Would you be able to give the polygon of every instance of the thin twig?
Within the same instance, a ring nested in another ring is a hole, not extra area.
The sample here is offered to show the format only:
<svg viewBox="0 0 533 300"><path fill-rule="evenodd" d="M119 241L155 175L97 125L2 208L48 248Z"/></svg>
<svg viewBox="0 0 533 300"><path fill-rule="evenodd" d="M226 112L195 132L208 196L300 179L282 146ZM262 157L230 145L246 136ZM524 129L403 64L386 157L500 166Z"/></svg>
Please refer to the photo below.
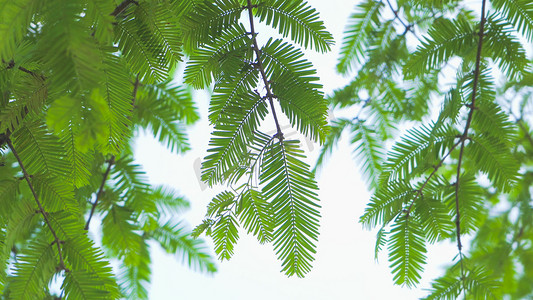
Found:
<svg viewBox="0 0 533 300"><path fill-rule="evenodd" d="M461 138L461 145L458 159L455 189L456 226L457 236L457 245L459 253L463 291L466 299L466 294L465 271L463 263L463 257L461 240L460 225L459 191L460 183L461 168L465 144L475 108L476 96L477 88L479 80L482 46L484 34L485 16L485 10L486 0L482 0L480 29L478 34L479 38L475 66L471 102L468 106L470 110L468 116L463 134Z"/></svg>
<svg viewBox="0 0 533 300"><path fill-rule="evenodd" d="M115 17L126 9L130 4L134 3L138 6L138 2L133 0L125 0L119 4L110 15L114 17Z"/></svg>
<svg viewBox="0 0 533 300"><path fill-rule="evenodd" d="M33 186L30 180L30 176L27 171L20 157L14 147L12 143L10 138L8 136L7 140L7 144L9 148L17 160L20 167L23 173L23 175L31 191L38 206L40 212L43 218L54 238L53 244L57 245L59 259L59 263L58 270L65 270L67 273L70 270L66 267L63 256L61 246L62 240L61 242L59 238L52 226L48 218L47 213L43 207Z"/></svg>
<svg viewBox="0 0 533 300"><path fill-rule="evenodd" d="M90 212L84 228L86 230L90 229L89 228L90 223L93 216L98 203L102 196L105 185L106 182L110 173L110 171L115 161L115 157L113 156L109 159L108 164L108 166L103 176L103 178L98 191L96 197L95 201L92 204L91 210Z"/></svg>
<svg viewBox="0 0 533 300"><path fill-rule="evenodd" d="M266 97L268 98L275 123L277 132L276 135L278 139L282 142L283 140L283 134L278 120L273 101L274 95L271 90L269 81L266 75L262 61L261 56L261 52L257 42L255 29L253 19L253 12L252 10L255 6L251 4L251 0L247 0L247 7L249 17L250 31L252 37L253 45L253 49L257 58L256 65L260 72L262 77L263 82L265 86L267 93Z"/></svg>
<svg viewBox="0 0 533 300"><path fill-rule="evenodd" d="M407 32L411 32L414 36L418 38L418 37L416 34L413 30L413 28L411 24L407 24L400 18L398 14L398 10L395 10L392 5L390 1L391 0L386 0L387 3L390 8L394 14L395 15L395 19L398 19L400 23L404 26L405 30L404 34Z"/></svg>
<svg viewBox="0 0 533 300"><path fill-rule="evenodd" d="M410 213L415 202L417 198L421 196L425 187L429 182L430 180L437 172L443 164L446 159L455 149L461 142L461 140L460 140L455 143L443 157L435 167L434 165L434 169L432 172L426 179L420 188L416 190L416 194L414 198L412 199L410 204L407 210L404 211L408 217Z"/></svg>

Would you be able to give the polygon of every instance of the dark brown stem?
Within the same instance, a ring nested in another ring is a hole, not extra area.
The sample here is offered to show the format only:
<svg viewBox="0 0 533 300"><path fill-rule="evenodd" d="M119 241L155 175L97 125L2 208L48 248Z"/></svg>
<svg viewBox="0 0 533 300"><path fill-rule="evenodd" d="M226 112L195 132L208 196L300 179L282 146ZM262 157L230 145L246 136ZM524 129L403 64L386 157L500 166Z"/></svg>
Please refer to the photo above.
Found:
<svg viewBox="0 0 533 300"><path fill-rule="evenodd" d="M12 143L10 138L8 136L7 140L7 144L9 148L17 160L20 167L23 173L24 178L26 181L38 206L38 211L42 216L54 239L53 245L54 243L58 249L59 263L58 269L60 270L70 271L66 267L63 256L61 246L61 242L50 222L47 215L48 214L43 207L39 199L31 181L30 182L30 177L20 157L14 147Z"/></svg>
<svg viewBox="0 0 533 300"><path fill-rule="evenodd" d="M411 24L407 24L400 18L398 14L398 10L395 10L392 5L390 1L391 0L386 0L387 3L390 9L391 9L395 16L395 19L399 20L399 22L403 25L405 29L404 34L410 31L414 35L416 36L416 33L413 31L412 26Z"/></svg>
<svg viewBox="0 0 533 300"><path fill-rule="evenodd" d="M132 107L135 107L136 93L137 95L139 84L140 86L139 75L138 73L136 76L136 78L134 84L134 86L132 94Z"/></svg>
<svg viewBox="0 0 533 300"><path fill-rule="evenodd" d="M254 5L252 5L251 0L247 0L247 5L246 7L248 11L250 27L250 32L252 37L253 45L253 49L257 58L256 65L260 72L267 93L266 97L268 98L275 123L277 132L276 136L282 143L283 139L283 134L278 120L273 101L274 95L271 90L269 82L265 72L261 57L261 53L257 42L255 29L253 19L253 11Z"/></svg>
<svg viewBox="0 0 533 300"><path fill-rule="evenodd" d="M468 137L468 133L476 106L476 95L479 79L482 47L484 35L485 15L485 10L486 0L482 0L481 16L478 46L477 51L475 65L471 102L469 106L468 106L470 110L468 116L463 134L461 138L461 145L458 159L455 189L456 226L457 240L461 269L461 274L464 294L466 299L466 294L465 271L463 263L463 259L461 237L459 195L461 168L463 158L465 143Z"/></svg>
<svg viewBox="0 0 533 300"><path fill-rule="evenodd" d="M108 164L108 166L103 176L103 178L98 191L96 197L95 201L92 204L91 210L90 212L84 228L86 230L88 230L91 221L98 203L102 196L105 185L106 182L110 173L110 171L115 161L115 157L113 156L109 159Z"/></svg>
<svg viewBox="0 0 533 300"><path fill-rule="evenodd" d="M125 0L119 4L114 10L111 14L111 16L115 17L126 9L130 4L134 3L138 6L138 2L133 0Z"/></svg>
<svg viewBox="0 0 533 300"><path fill-rule="evenodd" d="M423 190L430 180L437 172L443 164L446 159L455 149L461 142L461 140L460 140L454 144L450 149L443 157L435 167L434 165L434 169L432 172L426 179L420 188L416 190L417 193L411 202L409 206L405 212L408 217L416 200L423 194Z"/></svg>

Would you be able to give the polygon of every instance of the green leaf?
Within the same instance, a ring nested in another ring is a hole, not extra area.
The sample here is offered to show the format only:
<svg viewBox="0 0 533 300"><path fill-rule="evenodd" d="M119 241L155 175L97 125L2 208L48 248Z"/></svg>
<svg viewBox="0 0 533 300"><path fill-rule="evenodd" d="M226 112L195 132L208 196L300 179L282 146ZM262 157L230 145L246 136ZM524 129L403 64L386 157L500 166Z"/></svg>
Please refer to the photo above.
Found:
<svg viewBox="0 0 533 300"><path fill-rule="evenodd" d="M488 16L486 22L486 31L483 44L483 54L492 58L498 65L507 78L511 79L520 77L522 73L527 72L531 62L527 58L525 50L518 38L513 35L513 28L504 21L500 19L498 14L493 14Z"/></svg>
<svg viewBox="0 0 533 300"><path fill-rule="evenodd" d="M343 43L341 49L340 58L337 65L337 70L342 74L346 74L351 71L352 71L355 66L362 63L365 56L365 51L369 45L369 41L373 29L379 26L381 9L385 6L382 1L368 0L356 6L356 11L349 18L348 24L345 29Z"/></svg>
<svg viewBox="0 0 533 300"><path fill-rule="evenodd" d="M264 118L268 112L265 101L255 94L250 93L241 98L240 105L231 106L225 108L224 115L220 117L216 126L209 144L208 154L205 159L202 165L202 180L211 185L226 181L226 172L234 167L239 166L242 156L248 152L247 147L251 142L260 123Z"/></svg>
<svg viewBox="0 0 533 300"><path fill-rule="evenodd" d="M55 245L41 238L37 238L32 240L29 244L27 249L19 256L15 264L13 277L10 278L10 296L14 299L32 299L41 298L45 295L43 287L47 286L55 273L58 262L56 258Z"/></svg>
<svg viewBox="0 0 533 300"><path fill-rule="evenodd" d="M241 199L238 205L238 212L239 220L248 233L253 233L258 239L260 243L266 243L271 242L274 224L271 204L265 200L263 196L260 192L250 188L249 188L242 192Z"/></svg>
<svg viewBox="0 0 533 300"><path fill-rule="evenodd" d="M66 152L64 146L60 143L58 138L50 133L42 122L36 120L25 124L16 131L12 135L13 144L21 159L24 165L30 174L35 174L44 173L61 178L65 178L70 172L70 167L67 161L61 158L66 156Z"/></svg>
<svg viewBox="0 0 533 300"><path fill-rule="evenodd" d="M215 251L218 255L220 260L229 260L234 253L234 246L239 237L238 235L237 222L235 218L231 212L227 214L222 216L213 226L213 230L211 234L213 241L215 245Z"/></svg>
<svg viewBox="0 0 533 300"><path fill-rule="evenodd" d="M490 2L496 10L503 12L502 13L508 21L514 25L518 32L519 32L528 39L530 43L533 39L533 3L528 0L494 0Z"/></svg>
<svg viewBox="0 0 533 300"><path fill-rule="evenodd" d="M412 216L401 216L393 226L390 233L389 244L389 258L390 266L394 275L394 282L399 285L405 285L411 288L420 282L423 267L426 263L426 255L427 251L425 247L425 238L424 233L417 219Z"/></svg>
<svg viewBox="0 0 533 300"><path fill-rule="evenodd" d="M476 50L476 34L471 25L465 20L460 18L453 21L443 18L439 18L434 22L432 28L428 31L429 36L417 49L417 51L411 55L404 67L404 75L408 78L413 78L424 74L434 69L439 68L445 62L454 56L468 56Z"/></svg>
<svg viewBox="0 0 533 300"><path fill-rule="evenodd" d="M300 159L305 157L302 150L298 148L299 142L295 140L285 140L273 144L265 153L261 166L260 182L263 186L262 193L265 199L271 203L275 227L273 237L274 250L282 262L282 271L290 276L295 275L302 277L311 270L311 263L314 259L313 255L316 251L316 243L319 233L319 200L316 193L318 187L309 166Z"/></svg>
<svg viewBox="0 0 533 300"><path fill-rule="evenodd" d="M290 35L290 39L306 48L313 48L320 52L324 52L329 51L334 42L332 35L326 29L323 23L319 18L319 13L313 8L309 6L307 2L299 0L285 1L287 0L268 0L259 2L255 11L260 20L273 27L278 29L279 33L286 37Z"/></svg>
<svg viewBox="0 0 533 300"><path fill-rule="evenodd" d="M468 151L466 153L473 163L479 170L488 175L489 178L494 185L504 191L509 191L516 182L518 174L519 166L516 160L513 156L508 146L497 139L489 135L480 134L470 136L470 142L466 147Z"/></svg>
<svg viewBox="0 0 533 300"><path fill-rule="evenodd" d="M0 59L7 61L13 58L16 46L27 33L28 26L33 19L33 14L41 8L42 2L37 0L11 1L8 0L0 2Z"/></svg>
<svg viewBox="0 0 533 300"><path fill-rule="evenodd" d="M156 240L167 253L171 254L175 254L181 257L181 261L187 263L188 267L199 271L211 273L216 272L217 269L215 264L211 258L208 252L206 243L202 239L193 238L190 233L182 223L169 221L168 222L160 226L152 232L150 234L151 237Z"/></svg>

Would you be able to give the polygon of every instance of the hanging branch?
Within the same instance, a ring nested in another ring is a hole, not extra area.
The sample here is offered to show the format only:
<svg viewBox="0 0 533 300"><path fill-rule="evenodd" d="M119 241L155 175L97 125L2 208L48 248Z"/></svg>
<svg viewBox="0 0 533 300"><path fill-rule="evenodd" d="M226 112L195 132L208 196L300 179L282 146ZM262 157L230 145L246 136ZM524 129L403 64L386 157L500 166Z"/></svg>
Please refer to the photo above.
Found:
<svg viewBox="0 0 533 300"><path fill-rule="evenodd" d="M390 1L391 0L388 0L386 1L389 7L392 11L394 13L395 19L399 20L399 22L403 25L405 29L404 34L408 32L411 32L414 36L418 38L417 34L414 32L412 24L407 24L399 17L398 12L399 9L397 10L394 9Z"/></svg>
<svg viewBox="0 0 533 300"><path fill-rule="evenodd" d="M277 131L276 136L282 143L283 139L283 135L277 116L274 105L273 99L275 96L272 92L270 86L269 81L266 75L262 61L261 56L261 52L258 45L256 37L258 35L256 34L253 19L253 13L252 9L257 6L252 5L251 0L247 0L247 6L245 7L248 11L250 28L250 33L252 37L253 45L253 49L257 58L255 66L260 71L263 82L265 86L267 92L266 97L269 101L271 108Z"/></svg>
<svg viewBox="0 0 533 300"><path fill-rule="evenodd" d="M57 245L59 260L59 266L56 268L59 270L64 270L67 272L71 271L66 267L64 260L61 247L62 242L57 235L50 222L48 218L48 212L45 211L30 180L30 176L27 172L26 168L23 164L21 159L14 147L9 136L6 141L9 148L17 160L20 167L23 173L23 176L27 183L39 208L38 210L41 214L47 226L52 234L54 239L53 244Z"/></svg>
<svg viewBox="0 0 533 300"><path fill-rule="evenodd" d="M461 273L463 288L466 298L465 269L464 271L462 248L460 229L460 224L459 191L461 168L465 144L475 108L476 93L479 79L482 46L484 34L485 16L485 10L486 0L482 1L481 15L480 28L478 33L479 37L475 66L471 102L468 106L470 110L467 119L464 131L461 137L461 143L457 166L457 170L455 188L456 228L457 240L461 269Z"/></svg>
<svg viewBox="0 0 533 300"><path fill-rule="evenodd" d="M102 182L101 183L95 200L92 204L91 210L90 212L84 228L86 230L90 229L89 228L90 223L95 211L97 205L102 196L104 187L109 175L111 168L115 161L115 157L113 155L108 161L108 166L103 176Z"/></svg>
<svg viewBox="0 0 533 300"><path fill-rule="evenodd" d="M416 190L416 194L414 198L412 199L410 204L408 208L405 212L406 216L408 217L412 209L414 204L418 197L422 196L423 192L423 190L430 180L437 172L443 164L446 159L456 148L462 141L462 139L460 139L460 140L456 142L442 158L437 165L434 166L433 169L432 173L428 176L420 188Z"/></svg>
<svg viewBox="0 0 533 300"><path fill-rule="evenodd" d="M95 200L92 204L91 210L90 212L84 228L86 230L88 230L92 218L95 212L96 207L98 203L102 196L104 187L109 175L111 169L115 162L115 156L111 156L111 157L108 161L108 167L104 173L103 178L96 196ZM133 84L132 101L132 107L135 107L135 103L136 97L140 83L139 79L139 75L137 74L135 81Z"/></svg>

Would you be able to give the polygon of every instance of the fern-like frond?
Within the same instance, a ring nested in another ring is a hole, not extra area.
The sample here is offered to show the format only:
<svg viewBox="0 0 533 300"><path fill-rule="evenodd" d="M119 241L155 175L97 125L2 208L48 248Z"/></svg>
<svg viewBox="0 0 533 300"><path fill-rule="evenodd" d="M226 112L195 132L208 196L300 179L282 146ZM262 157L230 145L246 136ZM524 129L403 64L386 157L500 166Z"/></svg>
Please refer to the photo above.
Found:
<svg viewBox="0 0 533 300"><path fill-rule="evenodd" d="M137 193L149 193L149 187L148 180L140 165L135 164L132 157L125 156L116 160L111 171L112 179L115 181L114 188L121 196L125 200L130 200L134 198Z"/></svg>
<svg viewBox="0 0 533 300"><path fill-rule="evenodd" d="M497 138L490 135L479 134L470 136L470 142L467 146L468 151L466 153L473 163L476 166L483 172L487 174L494 186L505 191L509 191L516 182L518 175L519 165L513 156L507 144L503 143Z"/></svg>
<svg viewBox="0 0 533 300"><path fill-rule="evenodd" d="M33 20L34 13L39 10L43 2L38 0L11 1L7 0L0 2L0 60L7 61L13 59L17 45L27 33L28 27Z"/></svg>
<svg viewBox="0 0 533 300"><path fill-rule="evenodd" d="M185 82L190 84L196 88L204 88L210 85L212 81L218 77L228 75L223 72L223 66L228 63L233 65L235 61L242 61L251 60L252 53L251 40L248 33L241 23L224 31L221 35L216 37L213 41L196 50L189 60L184 76Z"/></svg>
<svg viewBox="0 0 533 300"><path fill-rule="evenodd" d="M313 171L315 172L323 166L328 156L330 156L334 148L337 144L340 139L343 132L345 128L353 124L350 120L341 118L339 119L333 120L330 126L329 134L327 136L324 143L320 149L320 153L317 160L315 167Z"/></svg>
<svg viewBox="0 0 533 300"><path fill-rule="evenodd" d="M453 21L441 18L435 21L432 27L428 32L429 37L425 39L415 52L411 56L404 66L404 75L408 78L413 78L425 74L430 71L437 68L454 56L468 56L476 50L476 34L474 29L469 22L461 18Z"/></svg>
<svg viewBox="0 0 533 300"><path fill-rule="evenodd" d="M213 1L195 2L193 10L182 18L180 23L183 36L183 42L184 48L187 52L191 52L206 43L210 43L213 38L220 35L224 30L233 26L237 23L244 8L240 2L236 0L217 0Z"/></svg>
<svg viewBox="0 0 533 300"><path fill-rule="evenodd" d="M98 285L100 283L94 280L94 275L84 270L70 270L72 271L66 272L61 289L66 291L66 296L69 299L83 300L96 299L114 299L109 294L102 286Z"/></svg>
<svg viewBox="0 0 533 300"><path fill-rule="evenodd" d="M184 127L184 121L192 122L197 119L196 109L192 103L188 94L183 87L174 86L173 87L169 83L144 86L139 88L138 94L135 105L134 120L140 127L150 132L163 144L172 151L181 152L187 151L189 147Z"/></svg>
<svg viewBox="0 0 533 300"><path fill-rule="evenodd" d="M64 210L75 216L81 217L81 215L78 203L74 197L74 186L68 181L61 180L57 178L51 177L44 175L33 175L31 179L32 184L39 197L39 199L46 211L52 212L57 211Z"/></svg>
<svg viewBox="0 0 533 300"><path fill-rule="evenodd" d="M62 144L56 136L52 135L41 121L35 120L26 123L12 134L13 144L20 156L26 168L30 174L37 174L44 173L61 178L65 178L70 172L70 167L67 161L61 158L68 156Z"/></svg>
<svg viewBox="0 0 533 300"><path fill-rule="evenodd" d="M172 80L168 79L168 80L155 84L142 84L139 88L137 97L149 97L164 103L177 115L177 119L181 122L189 125L194 123L200 119L198 113L191 89L185 85L174 84Z"/></svg>
<svg viewBox="0 0 533 300"><path fill-rule="evenodd" d="M301 160L304 156L303 152L299 147L299 142L295 140L286 140L273 144L264 155L261 167L260 181L263 186L262 191L263 196L271 203L274 217L274 223L275 227L273 237L274 250L282 262L282 271L289 275L303 276L311 270L311 263L314 259L312 254L316 252L316 243L319 234L318 230L319 226L318 219L320 215L318 210L320 206L316 192L318 188L308 165Z"/></svg>
<svg viewBox="0 0 533 300"><path fill-rule="evenodd" d="M373 128L361 122L358 122L352 126L352 133L351 144L355 146L354 153L356 158L361 168L364 177L369 179L366 180L370 187L377 187L385 150L384 145L379 141L380 137Z"/></svg>
<svg viewBox="0 0 533 300"><path fill-rule="evenodd" d="M132 72L139 75L140 80L147 83L151 83L163 80L169 76L169 72L174 66L179 56L180 35L179 30L176 24L168 18L164 19L164 15L170 13L164 6L153 3L145 2L139 5L129 6L124 14L125 17L116 23L115 30L115 42L118 46L123 56L130 66Z"/></svg>
<svg viewBox="0 0 533 300"><path fill-rule="evenodd" d="M356 6L356 10L349 18L349 22L345 30L343 42L341 49L340 58L337 64L337 70L342 74L346 74L354 69L355 66L362 63L365 57L365 51L370 43L371 33L374 28L377 28L380 23L380 18L381 10L384 6L383 1L368 0Z"/></svg>
<svg viewBox="0 0 533 300"><path fill-rule="evenodd" d="M104 217L102 221L102 234L103 232L102 242L103 246L111 253L115 256L119 257L123 257L126 255L130 248L134 248L142 238L138 233L138 226L135 225L135 220L132 215L134 213L130 209L117 205L113 205Z"/></svg>
<svg viewBox="0 0 533 300"><path fill-rule="evenodd" d="M98 43L89 30L81 21L80 17L84 9L84 5L79 1L47 1L44 7L42 34L37 45L39 53L42 55L42 59L53 72L51 83L58 88L71 89L78 92L80 88L91 88L96 86L102 76L102 66L99 59L99 54ZM50 41L56 41L51 44Z"/></svg>
<svg viewBox="0 0 533 300"><path fill-rule="evenodd" d="M365 212L358 221L368 228L373 228L379 225L384 226L393 220L395 216L402 212L402 208L415 196L416 190L409 184L404 182L397 181L388 183L386 186L379 188L371 199L369 205L365 208Z"/></svg>
<svg viewBox="0 0 533 300"><path fill-rule="evenodd" d="M71 171L68 177L75 187L79 188L88 185L90 182L91 174L89 168L94 159L94 154L91 152L84 153L77 148L76 143L76 139L79 138L75 133L74 124L70 123L70 128L64 131L59 135L62 143L65 145L65 149L67 153L66 159L68 160L71 167Z"/></svg>
<svg viewBox="0 0 533 300"><path fill-rule="evenodd" d="M216 84L213 95L210 102L209 117L211 124L216 124L220 116L225 114L226 108L239 105L238 101L242 98L246 99L251 90L256 87L259 77L258 70L249 65L244 65L237 74L227 77L222 81Z"/></svg>
<svg viewBox="0 0 533 300"><path fill-rule="evenodd" d="M30 75L23 72L19 72L11 78L12 82L10 82L13 86L2 92L9 98L5 98L6 104L0 110L0 132L6 132L8 129L11 133L17 130L27 118L28 114L33 113L39 114L43 108L48 95L48 88L44 77L36 74Z"/></svg>
<svg viewBox="0 0 533 300"><path fill-rule="evenodd" d="M482 222L486 208L484 205L485 197L484 190L476 181L475 176L471 173L463 173L459 179L459 188L457 192L457 198L460 214L460 218L461 234L467 234L478 229ZM456 200L455 187L450 185L449 190L445 191L444 200L454 220L456 217Z"/></svg>
<svg viewBox="0 0 533 300"><path fill-rule="evenodd" d="M101 44L106 45L110 45L113 40L113 33L114 35L113 25L114 17L110 14L114 11L115 7L113 3L109 1L103 0L97 0L88 2L85 10L86 14L87 22L91 24L91 26L94 30L94 36Z"/></svg>
<svg viewBox="0 0 533 300"><path fill-rule="evenodd" d="M296 0L289 1L283 0L270 0L266 1L261 1L257 4L256 13L260 20L273 27L278 29L279 33L286 37L290 35L291 39L305 48L313 48L318 51L323 52L329 51L334 42L332 35L326 29L323 23L319 18L319 14L314 8L310 7L306 1Z"/></svg>
<svg viewBox="0 0 533 300"><path fill-rule="evenodd" d="M217 269L215 264L207 251L207 246L203 240L192 237L189 230L187 230L183 224L170 221L164 224L163 224L149 234L151 237L156 240L167 253L179 255L183 263L187 263L188 267L199 271L213 273Z"/></svg>
<svg viewBox="0 0 533 300"><path fill-rule="evenodd" d="M499 105L493 102L483 101L478 101L476 105L476 110L473 115L471 126L475 131L477 133L494 137L506 144L510 145L514 142L516 135L516 129L514 124L510 120L508 114L505 113Z"/></svg>
<svg viewBox="0 0 533 300"><path fill-rule="evenodd" d="M448 186L442 187L440 185L433 180L427 184L425 190L414 202L414 212L421 219L420 224L425 234L426 238L429 243L434 243L448 237L450 237L455 227L453 223L451 214L444 201L442 191Z"/></svg>
<svg viewBox="0 0 533 300"><path fill-rule="evenodd" d="M181 213L190 207L189 201L173 189L165 186L156 186L151 188L150 197L157 207L157 211L164 214L168 215L172 215Z"/></svg>
<svg viewBox="0 0 533 300"><path fill-rule="evenodd" d="M491 57L498 65L504 74L511 80L520 77L530 66L530 62L526 55L525 49L518 39L518 38L513 35L513 28L504 21L500 19L498 14L493 14L488 16L486 22L486 32L483 44L483 55Z"/></svg>
<svg viewBox="0 0 533 300"><path fill-rule="evenodd" d="M10 297L13 299L41 299L44 295L44 291L43 287L47 286L55 273L58 262L56 258L55 248L53 244L48 241L41 238L34 238L28 245L28 246L18 258L15 264L13 277L10 278Z"/></svg>
<svg viewBox="0 0 533 300"><path fill-rule="evenodd" d="M117 48L111 47L107 48L100 48L100 56L103 66L103 74L102 81L103 87L101 92L107 104L109 112L108 118L104 120L108 129L109 135L106 142L103 146L104 153L109 153L118 154L131 135L131 129L132 123L131 118L134 105L132 98L133 84L128 80L130 77L124 65L123 59L116 55Z"/></svg>
<svg viewBox="0 0 533 300"><path fill-rule="evenodd" d="M451 274L447 274L442 277L437 279L433 282L429 291L431 294L424 298L426 300L457 300L462 290L462 280L455 275Z"/></svg>
<svg viewBox="0 0 533 300"><path fill-rule="evenodd" d="M299 131L307 137L322 144L325 140L329 129L327 122L327 104L321 92L315 89L310 88L293 79L291 75L286 73L282 74L274 74L271 80L271 86L273 92L279 101L282 111L296 127Z"/></svg>
<svg viewBox="0 0 533 300"><path fill-rule="evenodd" d="M10 179L4 179L0 180L0 216L6 220L11 216L11 212L13 208L15 202L17 198L16 196L19 189L19 185L20 181L14 178Z"/></svg>
<svg viewBox="0 0 533 300"><path fill-rule="evenodd" d="M517 30L531 42L533 39L533 3L528 0L494 0L490 2L494 7L504 15L509 22L513 24Z"/></svg>
<svg viewBox="0 0 533 300"><path fill-rule="evenodd" d="M125 258L119 274L119 280L122 293L129 299L148 299L148 285L150 282L150 277L151 273L150 264L151 260L150 255L150 248L145 238L138 240L138 244L132 245L128 250L128 254Z"/></svg>
<svg viewBox="0 0 533 300"><path fill-rule="evenodd" d="M111 267L104 257L104 255L87 236L82 223L79 219L74 218L68 213L61 212L49 214L48 217L53 227L61 240L65 242L61 246L63 252L67 263L67 269L81 272L80 276L85 279L82 283L76 284L88 285L84 287L77 287L89 292L101 295L105 295L104 299L116 299L119 295L118 285L116 284ZM78 281L80 277L71 279Z"/></svg>
<svg viewBox="0 0 533 300"><path fill-rule="evenodd" d="M374 258L376 262L378 261L378 257L379 253L387 243L388 241L388 231L384 228L386 227L383 227L378 230L378 232L376 236L376 241L374 249Z"/></svg>
<svg viewBox="0 0 533 300"><path fill-rule="evenodd" d="M238 165L243 154L248 152L246 148L251 142L255 132L259 126L259 122L264 119L268 111L265 101L257 95L253 93L248 93L245 97L241 98L238 105L225 108L224 116L220 116L214 132L209 144L208 155L202 165L202 180L212 185L226 180L225 175L226 171Z"/></svg>
<svg viewBox="0 0 533 300"><path fill-rule="evenodd" d="M266 243L271 242L274 225L271 204L265 200L263 196L259 191L249 188L244 191L241 196L241 199L238 205L238 214L239 220L248 233L253 233L258 239L260 243Z"/></svg>
<svg viewBox="0 0 533 300"><path fill-rule="evenodd" d="M215 251L219 257L220 260L229 260L234 252L234 246L237 241L239 237L238 230L238 225L237 221L235 217L232 213L227 213L220 218L217 222L212 225L213 227L211 234L215 247Z"/></svg>
<svg viewBox="0 0 533 300"><path fill-rule="evenodd" d="M390 266L394 275L394 280L396 284L412 287L419 283L423 267L426 263L426 255L427 251L425 245L425 238L424 233L417 219L412 216L401 216L391 230L389 241L389 256Z"/></svg>
<svg viewBox="0 0 533 300"><path fill-rule="evenodd" d="M386 181L394 180L398 178L406 179L414 177L427 169L437 163L443 153L453 145L458 133L452 127L444 127L434 130L426 125L419 128L408 130L402 139L394 145L384 166L382 180Z"/></svg>

